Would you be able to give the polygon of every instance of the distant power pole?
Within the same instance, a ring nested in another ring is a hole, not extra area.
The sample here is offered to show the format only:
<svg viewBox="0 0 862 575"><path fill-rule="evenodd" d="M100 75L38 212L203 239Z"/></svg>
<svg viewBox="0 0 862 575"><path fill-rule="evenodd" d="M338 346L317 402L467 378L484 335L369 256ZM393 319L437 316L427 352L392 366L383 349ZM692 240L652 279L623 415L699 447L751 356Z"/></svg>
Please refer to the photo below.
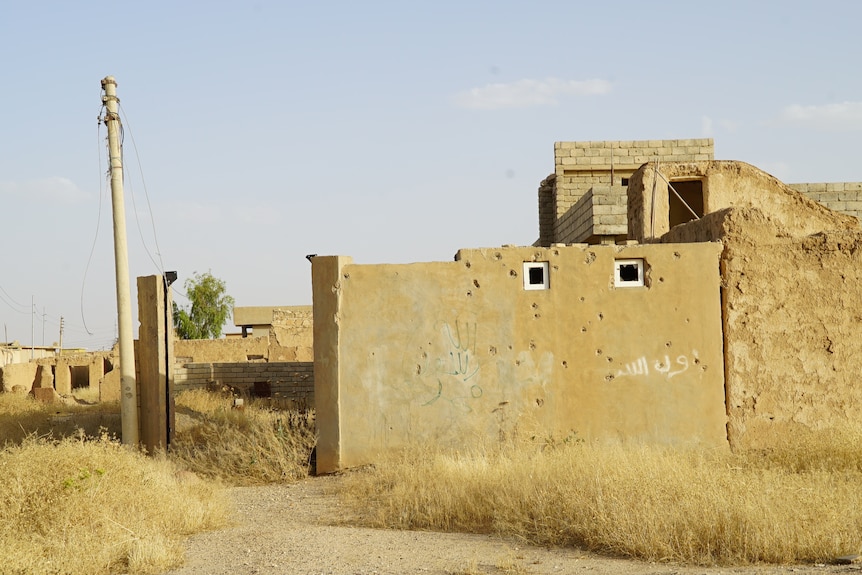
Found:
<svg viewBox="0 0 862 575"><path fill-rule="evenodd" d="M137 387L135 369L128 256L123 189L123 172L121 148L119 134L120 122L116 92L117 85L113 76L107 76L100 82L104 93L102 100L106 108L106 113L104 119L108 132L114 232L114 241L118 319L118 323L122 442L131 445L138 445L139 439L137 400Z"/></svg>
<svg viewBox="0 0 862 575"><path fill-rule="evenodd" d="M63 343L64 322L64 318L62 315L60 318L59 345L59 348L58 355L62 357Z"/></svg>
<svg viewBox="0 0 862 575"><path fill-rule="evenodd" d="M36 311L35 304L35 300L33 295L31 295L31 359L35 358L35 315Z"/></svg>

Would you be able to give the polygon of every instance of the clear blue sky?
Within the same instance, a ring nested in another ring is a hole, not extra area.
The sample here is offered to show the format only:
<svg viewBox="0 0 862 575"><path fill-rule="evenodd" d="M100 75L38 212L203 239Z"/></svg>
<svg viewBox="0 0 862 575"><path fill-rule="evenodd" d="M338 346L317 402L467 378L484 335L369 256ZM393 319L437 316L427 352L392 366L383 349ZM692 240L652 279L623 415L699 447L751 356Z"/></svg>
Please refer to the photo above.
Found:
<svg viewBox="0 0 862 575"><path fill-rule="evenodd" d="M745 160L788 182L862 181L862 76L860 72L862 3L853 1L640 2L604 1L258 2L45 2L7 2L0 20L0 110L0 231L4 253L0 267L0 339L49 345L58 339L60 315L66 319L65 345L102 349L114 343L116 312L109 194L106 182L105 129L98 126L102 77L115 75L125 119L126 201L132 278L177 269L181 283L195 272L209 271L225 280L238 305L298 305L311 303L309 253L350 255L359 263L450 260L458 248L532 243L538 235L536 188L552 170L554 141L714 137L717 159Z"/></svg>

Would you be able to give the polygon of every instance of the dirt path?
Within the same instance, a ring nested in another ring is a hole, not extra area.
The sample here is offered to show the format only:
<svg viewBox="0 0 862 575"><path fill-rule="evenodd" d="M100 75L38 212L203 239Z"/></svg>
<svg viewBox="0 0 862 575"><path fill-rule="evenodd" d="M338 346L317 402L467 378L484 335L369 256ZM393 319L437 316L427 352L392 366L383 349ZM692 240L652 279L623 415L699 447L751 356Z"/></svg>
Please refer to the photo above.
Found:
<svg viewBox="0 0 862 575"><path fill-rule="evenodd" d="M340 512L337 501L328 493L338 477L317 477L289 486L272 486L231 489L236 506L236 525L226 529L194 536L187 544L186 565L168 575L249 575L256 574L289 575L400 575L412 574L435 575L535 575L579 573L594 575L670 574L687 575L765 575L862 573L861 565L824 565L734 568L700 568L605 558L573 549L544 549L497 537L426 532L377 530L333 525Z"/></svg>

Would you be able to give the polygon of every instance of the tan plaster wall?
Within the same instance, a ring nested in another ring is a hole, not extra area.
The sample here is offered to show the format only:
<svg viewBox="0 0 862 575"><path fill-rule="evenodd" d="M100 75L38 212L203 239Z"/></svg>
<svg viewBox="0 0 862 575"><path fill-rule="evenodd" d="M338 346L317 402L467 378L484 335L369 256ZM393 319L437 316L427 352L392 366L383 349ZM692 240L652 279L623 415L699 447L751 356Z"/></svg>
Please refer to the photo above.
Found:
<svg viewBox="0 0 862 575"><path fill-rule="evenodd" d="M10 392L17 386L19 386L28 393L32 390L37 374L38 365L34 362L20 363L8 364L0 368L0 379L2 379L2 392Z"/></svg>
<svg viewBox="0 0 862 575"><path fill-rule="evenodd" d="M431 442L448 447L516 437L577 435L597 439L726 445L719 281L719 244L588 246L460 250L459 261L401 265L354 265L337 258L314 258L313 267L315 314L315 390L319 430L318 470L327 471L372 462L380 453L415 442ZM645 258L649 269L647 288L613 288L614 259ZM549 261L550 290L523 289L523 262Z"/></svg>

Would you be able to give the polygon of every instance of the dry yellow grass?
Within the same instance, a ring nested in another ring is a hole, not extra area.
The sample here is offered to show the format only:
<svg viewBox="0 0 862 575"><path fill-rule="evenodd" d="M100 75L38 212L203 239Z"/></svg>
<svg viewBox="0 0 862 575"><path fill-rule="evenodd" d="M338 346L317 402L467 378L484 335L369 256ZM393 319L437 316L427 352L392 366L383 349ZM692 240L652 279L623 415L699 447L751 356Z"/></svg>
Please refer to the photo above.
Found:
<svg viewBox="0 0 862 575"><path fill-rule="evenodd" d="M178 427L175 439L171 446L171 457L197 473L235 485L246 485L298 480L308 475L311 454L315 441L312 413L307 411L282 411L256 406L254 402L247 402L243 410L232 409L232 398L197 389L179 394L176 400L178 416L189 418L190 423Z"/></svg>
<svg viewBox="0 0 862 575"><path fill-rule="evenodd" d="M55 441L30 437L20 445L8 446L0 452L0 475L3 479L3 488L0 492L0 548L3 554L3 573L56 574L158 573L180 564L182 560L182 539L189 534L222 525L226 522L227 502L222 489L201 481L164 458L150 458L106 438L91 440L72 438Z"/></svg>
<svg viewBox="0 0 862 575"><path fill-rule="evenodd" d="M0 393L0 448L5 444L19 443L29 436L34 435L40 436L47 435L57 438L76 435L79 429L83 429L87 434L95 436L100 434L100 429L105 428L111 433L119 433L119 406L118 402L95 404L69 404L60 402L46 403L37 401L31 395L15 393Z"/></svg>
<svg viewBox="0 0 862 575"><path fill-rule="evenodd" d="M492 532L520 537L537 544L582 547L606 553L655 561L675 561L692 564L729 564L819 562L862 551L862 448L853 432L842 432L801 441L796 447L737 456L726 451L700 452L641 446L558 444L542 450L533 445L454 454L417 449L365 471L348 474L345 497L365 524L392 528Z"/></svg>

